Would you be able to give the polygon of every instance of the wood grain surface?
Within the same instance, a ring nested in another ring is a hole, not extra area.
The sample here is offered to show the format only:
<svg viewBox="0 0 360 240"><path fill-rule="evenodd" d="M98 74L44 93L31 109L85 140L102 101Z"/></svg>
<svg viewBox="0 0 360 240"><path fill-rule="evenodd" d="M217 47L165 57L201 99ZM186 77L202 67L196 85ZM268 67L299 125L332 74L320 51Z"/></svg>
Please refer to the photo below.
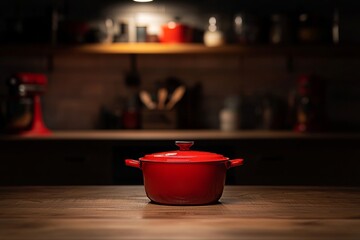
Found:
<svg viewBox="0 0 360 240"><path fill-rule="evenodd" d="M38 186L34 187L0 187L0 239L355 239L360 239L360 188L328 187L294 187L226 186L222 198L218 204L201 206L170 206L153 204L147 199L143 186L59 186L45 187Z"/></svg>

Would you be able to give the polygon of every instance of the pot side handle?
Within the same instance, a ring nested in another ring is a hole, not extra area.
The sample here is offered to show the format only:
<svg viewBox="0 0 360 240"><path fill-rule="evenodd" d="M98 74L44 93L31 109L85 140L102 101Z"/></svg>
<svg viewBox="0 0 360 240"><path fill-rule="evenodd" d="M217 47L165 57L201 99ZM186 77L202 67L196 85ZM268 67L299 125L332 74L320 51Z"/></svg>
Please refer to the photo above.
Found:
<svg viewBox="0 0 360 240"><path fill-rule="evenodd" d="M138 168L141 169L141 166L140 161L131 159L126 159L125 161L125 165L132 167Z"/></svg>
<svg viewBox="0 0 360 240"><path fill-rule="evenodd" d="M234 160L229 160L227 163L227 169L234 167L241 166L243 163L243 159L232 159Z"/></svg>

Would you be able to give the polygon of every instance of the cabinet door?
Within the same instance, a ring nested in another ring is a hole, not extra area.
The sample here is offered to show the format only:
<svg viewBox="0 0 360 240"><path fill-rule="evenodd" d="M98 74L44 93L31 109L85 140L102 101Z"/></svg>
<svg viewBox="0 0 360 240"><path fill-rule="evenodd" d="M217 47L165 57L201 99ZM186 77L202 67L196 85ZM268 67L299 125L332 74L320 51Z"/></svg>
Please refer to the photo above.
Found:
<svg viewBox="0 0 360 240"><path fill-rule="evenodd" d="M0 184L5 185L56 185L79 184L111 184L113 178L112 173L111 156L111 152L107 150L107 145L93 142L69 141L40 141L33 140L29 141L18 141L1 143L0 160Z"/></svg>
<svg viewBox="0 0 360 240"><path fill-rule="evenodd" d="M244 141L239 144L245 160L244 166L236 170L235 179L235 184L283 185L360 185L360 163L358 160L360 156L360 151L357 146L358 140L314 139L282 139L278 140L273 139L269 140L254 140Z"/></svg>

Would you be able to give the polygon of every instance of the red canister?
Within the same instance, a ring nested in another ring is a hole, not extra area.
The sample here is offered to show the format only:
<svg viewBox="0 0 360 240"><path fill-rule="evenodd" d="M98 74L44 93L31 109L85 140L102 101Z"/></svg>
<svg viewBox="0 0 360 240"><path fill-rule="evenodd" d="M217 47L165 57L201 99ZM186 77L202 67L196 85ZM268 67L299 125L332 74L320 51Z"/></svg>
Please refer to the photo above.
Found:
<svg viewBox="0 0 360 240"><path fill-rule="evenodd" d="M162 26L162 33L160 37L160 41L163 43L182 43L191 42L192 38L192 36L191 29L186 25L182 23L174 21L171 21L166 24Z"/></svg>

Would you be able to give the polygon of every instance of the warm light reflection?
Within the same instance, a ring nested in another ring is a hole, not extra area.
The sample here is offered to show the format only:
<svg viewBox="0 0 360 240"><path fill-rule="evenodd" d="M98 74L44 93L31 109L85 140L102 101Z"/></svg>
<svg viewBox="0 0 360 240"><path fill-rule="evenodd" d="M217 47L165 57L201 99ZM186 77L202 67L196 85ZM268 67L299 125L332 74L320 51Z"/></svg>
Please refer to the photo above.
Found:
<svg viewBox="0 0 360 240"><path fill-rule="evenodd" d="M147 2L151 2L154 0L132 0L135 2L143 2L141 3Z"/></svg>

